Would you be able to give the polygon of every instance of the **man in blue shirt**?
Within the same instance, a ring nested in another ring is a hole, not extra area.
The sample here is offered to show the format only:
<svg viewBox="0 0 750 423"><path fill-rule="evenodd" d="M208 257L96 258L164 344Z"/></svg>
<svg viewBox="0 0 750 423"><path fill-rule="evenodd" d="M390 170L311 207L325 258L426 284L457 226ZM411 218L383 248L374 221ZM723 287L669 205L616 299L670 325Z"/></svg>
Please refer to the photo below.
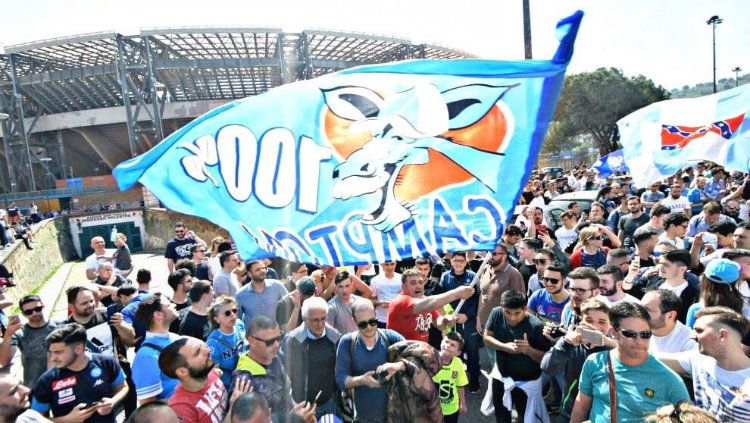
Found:
<svg viewBox="0 0 750 423"><path fill-rule="evenodd" d="M678 375L648 353L649 341L652 335L650 328L650 317L648 311L638 303L624 302L614 306L609 313L617 344L614 350L601 352L588 356L581 371L579 392L571 414L571 422L579 423L589 419L594 423L609 423L611 414L619 422L641 422L651 413L661 406L690 400L686 387ZM611 408L610 378L614 379L616 408Z"/></svg>
<svg viewBox="0 0 750 423"><path fill-rule="evenodd" d="M157 400L169 399L173 393L178 381L163 374L160 370L158 363L159 354L167 346L179 338L179 335L168 332L170 324L179 317L172 304L158 292L141 301L136 311L136 319L142 322L148 328L144 340L133 361L132 369L137 398L141 405Z"/></svg>
<svg viewBox="0 0 750 423"><path fill-rule="evenodd" d="M547 266L540 281L545 288L535 291L530 297L528 301L528 307L531 312L544 321L549 321L557 324L561 323L562 311L570 299L570 294L564 287L567 274L565 266L559 262L554 262Z"/></svg>
<svg viewBox="0 0 750 423"><path fill-rule="evenodd" d="M241 318L247 327L255 316L262 315L269 317L273 320L277 320L277 307L279 300L289 293L282 283L276 280L266 278L267 269L265 264L260 260L254 260L247 263L246 267L249 271L251 281L245 285L238 291L236 296L239 313L238 317Z"/></svg>
<svg viewBox="0 0 750 423"><path fill-rule="evenodd" d="M124 374L115 357L107 355L86 352L87 333L84 327L75 322L58 327L47 338L49 359L53 367L41 375L33 391L32 409L48 416L50 412L59 421L81 421L89 423L115 423L115 417L112 411L126 397L128 390Z"/></svg>
<svg viewBox="0 0 750 423"><path fill-rule="evenodd" d="M474 289L474 294L466 300L459 312L457 321L462 323L456 325L457 331L462 335L465 342L463 350L466 355L466 360L469 378L469 389L473 394L480 390L480 378L481 372L479 351L482 346L481 337L478 332L477 317L480 293L478 282ZM476 274L467 268L467 258L465 252L455 252L450 259L451 270L443 273L438 287L432 294L450 291L461 286L470 286ZM451 303L454 310L459 303L460 299Z"/></svg>

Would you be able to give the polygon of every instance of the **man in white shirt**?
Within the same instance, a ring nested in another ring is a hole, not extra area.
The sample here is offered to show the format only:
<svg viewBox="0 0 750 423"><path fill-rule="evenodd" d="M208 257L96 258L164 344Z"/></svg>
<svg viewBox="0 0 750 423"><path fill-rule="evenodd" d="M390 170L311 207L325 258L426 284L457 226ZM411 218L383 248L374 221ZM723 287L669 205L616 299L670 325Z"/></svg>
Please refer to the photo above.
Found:
<svg viewBox="0 0 750 423"><path fill-rule="evenodd" d="M402 279L401 274L395 272L397 263L394 261L392 262L385 262L380 265L381 273L373 277L370 283L370 287L372 291L373 296L376 300L376 317L378 321L378 327L385 328L387 320L388 309L391 300L401 293L402 283Z"/></svg>
<svg viewBox="0 0 750 423"><path fill-rule="evenodd" d="M596 269L600 279L599 288L599 294L596 298L603 302L610 308L622 302L630 302L639 303L638 299L624 292L622 286L624 276L618 265L606 264Z"/></svg>
<svg viewBox="0 0 750 423"><path fill-rule="evenodd" d="M695 404L715 416L721 422L750 422L750 358L743 353L742 339L750 329L750 322L739 313L726 307L708 307L698 312L694 328L695 334L700 350L676 354L657 355L659 359L677 373L686 377L692 377L695 395Z"/></svg>
<svg viewBox="0 0 750 423"><path fill-rule="evenodd" d="M673 245L678 249L686 249L686 243L684 239L687 230L689 219L684 213L670 213L664 221L664 226L665 230L659 237L659 241L666 241Z"/></svg>
<svg viewBox="0 0 750 423"><path fill-rule="evenodd" d="M578 232L576 229L577 217L572 211L564 211L561 215L562 226L555 231L555 236L559 245L561 250L565 251L568 246L578 240Z"/></svg>
<svg viewBox="0 0 750 423"><path fill-rule="evenodd" d="M86 258L84 266L87 279L91 281L97 278L98 274L97 272L99 268L100 263L105 262L113 262L114 249L105 249L106 244L104 238L100 236L96 236L91 239L91 243L90 245L94 252Z"/></svg>
<svg viewBox="0 0 750 423"><path fill-rule="evenodd" d="M670 191L670 195L659 202L659 204L663 205L669 208L672 213L682 213L689 217L691 216L691 206L690 202L686 197L682 195L682 184L676 181L671 186Z"/></svg>
<svg viewBox="0 0 750 423"><path fill-rule="evenodd" d="M649 347L649 353L675 353L694 350L699 346L693 338L691 330L676 318L681 305L679 297L669 290L659 289L647 292L641 300L641 304L648 310L651 318L651 327L653 334Z"/></svg>

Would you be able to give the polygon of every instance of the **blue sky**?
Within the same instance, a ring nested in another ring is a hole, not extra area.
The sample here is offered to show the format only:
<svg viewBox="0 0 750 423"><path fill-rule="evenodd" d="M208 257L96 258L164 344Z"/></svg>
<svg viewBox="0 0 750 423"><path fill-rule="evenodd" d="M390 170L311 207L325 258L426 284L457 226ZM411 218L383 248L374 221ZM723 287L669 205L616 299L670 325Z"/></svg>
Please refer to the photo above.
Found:
<svg viewBox="0 0 750 423"><path fill-rule="evenodd" d="M317 28L380 34L457 48L485 57L516 60L523 58L522 0L442 0L422 1L394 0L362 1L358 0L278 1L271 2L215 0L210 2L191 0L120 0L0 0L3 22L0 26L0 45L10 45L50 38L102 31L117 31L127 35L137 33L140 28L194 26L281 27L287 31ZM713 14L725 19L717 28L717 78L733 77L732 68L738 66L750 73L750 1L746 0L531 0L534 59L550 58L555 48L554 25L558 19L580 9L586 12L569 72L589 71L601 67L618 67L628 75L642 74L669 89L712 80L711 29L705 22Z"/></svg>

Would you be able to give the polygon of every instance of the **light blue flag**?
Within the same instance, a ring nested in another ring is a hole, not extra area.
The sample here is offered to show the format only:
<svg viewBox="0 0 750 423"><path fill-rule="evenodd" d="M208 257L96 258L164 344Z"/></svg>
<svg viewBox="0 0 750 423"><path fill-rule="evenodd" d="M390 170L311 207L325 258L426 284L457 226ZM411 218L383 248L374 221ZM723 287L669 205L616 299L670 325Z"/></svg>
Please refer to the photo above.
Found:
<svg viewBox="0 0 750 423"><path fill-rule="evenodd" d="M673 175L692 163L708 160L732 170L750 172L750 85L745 85L719 93L696 98L668 100L649 105L621 119L618 124L625 161L632 174L634 185L644 187Z"/></svg>
<svg viewBox="0 0 750 423"><path fill-rule="evenodd" d="M360 67L279 87L260 95L226 104L191 122L148 152L119 165L113 172L122 190L140 182L156 195L168 208L207 219L228 230L244 259L278 256L298 262L335 265L380 262L460 250L487 250L494 247L535 163L560 90L582 16L580 11L557 24L561 42L554 59L517 62L478 60L423 60Z"/></svg>
<svg viewBox="0 0 750 423"><path fill-rule="evenodd" d="M599 172L605 178L616 172L628 172L629 170L624 161L623 150L617 150L598 159L592 166L592 168Z"/></svg>

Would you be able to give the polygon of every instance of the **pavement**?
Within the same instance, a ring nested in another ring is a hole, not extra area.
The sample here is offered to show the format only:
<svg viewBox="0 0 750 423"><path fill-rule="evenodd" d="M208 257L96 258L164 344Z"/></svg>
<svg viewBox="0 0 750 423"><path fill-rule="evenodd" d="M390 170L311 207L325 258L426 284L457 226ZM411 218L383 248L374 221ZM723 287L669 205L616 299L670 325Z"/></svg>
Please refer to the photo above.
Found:
<svg viewBox="0 0 750 423"><path fill-rule="evenodd" d="M41 298L46 306L45 313L47 318L58 319L65 319L67 315L67 300L65 296L65 290L70 287L87 282L85 274L83 261L65 263L60 267L39 292ZM151 291L171 295L172 291L166 282L168 274L166 259L160 254L141 253L132 255L134 270L128 277L134 280L138 269L146 268L150 270L152 274ZM487 378L481 377L481 389L479 393L473 394L467 391L466 396L468 403L468 415L461 416L460 420L466 422L488 423L494 421L494 416L486 417L479 410L486 391ZM485 352L481 350L482 368L487 371L491 370ZM16 357L11 373L22 374L20 367L20 358ZM122 416L118 416L118 421L122 421Z"/></svg>

